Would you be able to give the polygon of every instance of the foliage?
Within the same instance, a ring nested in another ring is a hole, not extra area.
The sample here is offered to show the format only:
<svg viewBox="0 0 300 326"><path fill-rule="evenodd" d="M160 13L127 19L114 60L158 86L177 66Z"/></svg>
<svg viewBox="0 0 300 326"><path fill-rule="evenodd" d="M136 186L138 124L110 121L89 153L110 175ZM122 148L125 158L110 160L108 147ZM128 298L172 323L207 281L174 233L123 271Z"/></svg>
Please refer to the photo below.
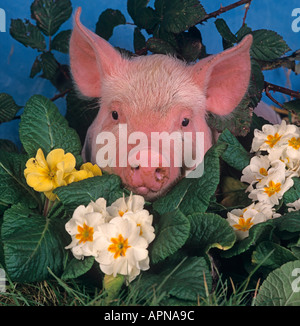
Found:
<svg viewBox="0 0 300 326"><path fill-rule="evenodd" d="M215 25L222 38L224 49L231 47L249 33L253 34L254 42L251 49L252 73L248 91L230 120L209 116L209 125L222 132L219 140L204 156L205 173L198 179L184 178L165 196L146 206L153 216L156 238L150 246L150 270L141 274L124 293L129 296L132 288L138 289L135 302L149 303L154 295L163 297L159 304L174 305L197 304L199 298L206 298L213 293L217 271L239 283L246 278L254 290L259 278L262 284L255 301L257 305L296 304L299 300L299 292L291 292L291 283L297 275L291 275L292 271L299 267L300 251L300 211L288 212L288 205L299 198L300 190L299 178L295 178L293 187L285 193L277 208L281 217L252 226L247 238L237 242L234 230L225 220L227 213L234 208L243 208L248 199L245 193L245 185L239 181L241 171L250 163L251 155L239 136L253 136L253 129L261 127L265 122L250 112L249 108L254 108L260 100L265 86L262 70L282 58L290 49L281 36L270 30L253 30L244 23L234 34L225 21L219 18L215 20ZM21 117L20 127L21 153L12 142L0 141L0 263L6 270L11 281L24 283L41 281L59 277L62 281L78 280L95 266L94 257L78 260L74 258L64 248L71 240L65 230L65 223L71 218L75 208L103 196L109 204L128 192L122 185L119 177L107 175L82 180L56 190L60 201L51 207L43 194L36 192L27 185L23 172L27 161L41 148L47 155L52 149L61 148L75 156L77 165L81 164L80 152L85 133L98 110L85 110L98 104L97 99L88 101L77 98L73 90L68 67L60 65L55 58L53 50L68 53L68 41L71 31L59 31L62 24L70 18L73 9L69 0L35 0L31 6L31 14L35 24L28 20L12 19L10 32L15 39L39 52L30 72L31 79L42 71L42 77L51 81L60 92L58 98L67 94L67 117L61 116L54 102L38 94L28 99ZM201 35L201 23L215 16L210 16L198 0L156 0L153 8L148 5L149 0L128 0L127 9L134 23L134 55L146 55L150 52L173 55L190 63L207 56ZM101 36L109 40L115 27L126 23L125 17L119 10L109 9L100 14L95 30ZM9 121L15 117L20 108L10 95L2 93L0 97L0 122ZM284 104L289 112L299 114L299 101L295 100ZM297 56L289 56L295 64ZM102 273L97 269L97 276L103 278Z"/></svg>

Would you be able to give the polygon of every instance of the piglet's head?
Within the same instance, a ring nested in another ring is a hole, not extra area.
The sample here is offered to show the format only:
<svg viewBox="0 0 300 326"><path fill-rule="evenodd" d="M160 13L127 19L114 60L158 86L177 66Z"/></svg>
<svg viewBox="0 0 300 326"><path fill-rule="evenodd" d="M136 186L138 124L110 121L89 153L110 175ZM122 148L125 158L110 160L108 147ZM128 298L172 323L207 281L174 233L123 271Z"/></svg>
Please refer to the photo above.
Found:
<svg viewBox="0 0 300 326"><path fill-rule="evenodd" d="M109 43L82 25L80 21L81 8L76 13L75 24L70 43L70 55L72 75L78 90L83 96L99 98L101 109L87 133L82 155L85 160L95 163L108 172L118 174L127 188L151 200L166 193L188 170L192 170L202 159L204 154L212 144L211 132L205 118L208 111L221 116L229 115L241 101L248 87L251 69L249 51L252 41L252 35L246 36L238 45L219 54L208 57L193 65L189 65L173 57L162 55L153 55L129 58L122 57ZM169 141L169 150L164 150L163 141ZM153 146L153 140L159 134L158 146Z"/></svg>

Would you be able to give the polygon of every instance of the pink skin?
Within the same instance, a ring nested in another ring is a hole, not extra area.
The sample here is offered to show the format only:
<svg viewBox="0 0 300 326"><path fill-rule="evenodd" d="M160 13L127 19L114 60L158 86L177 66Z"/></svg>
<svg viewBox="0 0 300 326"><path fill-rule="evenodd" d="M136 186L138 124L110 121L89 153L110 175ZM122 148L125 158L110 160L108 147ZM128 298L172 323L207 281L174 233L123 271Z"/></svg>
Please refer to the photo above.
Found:
<svg viewBox="0 0 300 326"><path fill-rule="evenodd" d="M229 115L239 103L243 97L248 87L251 69L249 51L252 41L252 35L246 36L242 42L235 47L200 61L193 66L189 66L175 58L162 55L143 56L130 59L125 59L107 42L83 26L80 22L81 9L77 9L75 24L70 43L70 52L71 68L74 80L79 91L84 96L101 98L101 109L88 131L82 155L85 160L97 163L97 153L102 145L95 143L99 132L108 131L114 133L117 141L116 162L119 162L119 124L127 124L128 137L132 132L141 131L146 135L150 144L151 132L165 132L172 133L178 130L182 136L184 132L192 132L194 141L196 132L204 132L204 153L212 146L212 135L205 119L207 111L220 115ZM165 160L161 152L157 153L149 147L141 149L148 154L148 164L154 156L159 158L159 166L130 166L122 167L118 166L105 168L108 172L119 175L127 188L135 193L143 195L147 200L152 200L166 193L178 180L184 176L185 166L179 167L174 166L174 154L171 149L169 168L162 165ZM134 145L127 145L127 152L120 155L127 157ZM187 126L182 125L184 118L190 120ZM117 112L117 119L113 115L113 111ZM196 148L192 148L195 156Z"/></svg>

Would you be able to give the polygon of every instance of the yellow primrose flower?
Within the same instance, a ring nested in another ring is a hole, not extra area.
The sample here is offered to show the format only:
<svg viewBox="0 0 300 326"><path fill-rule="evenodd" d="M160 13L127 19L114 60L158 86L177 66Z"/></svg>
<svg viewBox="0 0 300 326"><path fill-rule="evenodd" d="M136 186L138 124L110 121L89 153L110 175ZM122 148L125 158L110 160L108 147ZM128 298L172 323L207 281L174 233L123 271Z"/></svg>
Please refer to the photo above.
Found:
<svg viewBox="0 0 300 326"><path fill-rule="evenodd" d="M96 164L94 165L91 163L84 163L80 168L80 170L78 170L74 169L67 177L65 180L66 180L67 184L74 182L80 181L91 177L98 176L102 176L102 172L101 170Z"/></svg>
<svg viewBox="0 0 300 326"><path fill-rule="evenodd" d="M37 152L36 157L28 160L26 164L26 169L24 170L24 174L28 185L38 192L44 192L47 197L51 200L55 200L56 196L52 192L55 188L67 185L66 177L74 170L76 163L75 157L70 153L65 154L63 149L55 149L50 152L45 159L42 149L39 149Z"/></svg>

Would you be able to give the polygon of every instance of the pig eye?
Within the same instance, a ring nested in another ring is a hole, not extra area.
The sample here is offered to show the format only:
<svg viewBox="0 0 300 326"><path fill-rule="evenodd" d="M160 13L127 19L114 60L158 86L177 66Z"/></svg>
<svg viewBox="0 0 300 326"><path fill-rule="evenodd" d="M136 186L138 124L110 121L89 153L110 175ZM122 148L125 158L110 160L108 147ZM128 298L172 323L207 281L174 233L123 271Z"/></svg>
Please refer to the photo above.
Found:
<svg viewBox="0 0 300 326"><path fill-rule="evenodd" d="M188 126L189 122L189 119L188 118L184 118L182 121L182 126L184 127Z"/></svg>
<svg viewBox="0 0 300 326"><path fill-rule="evenodd" d="M114 120L118 120L118 112L117 111L113 111L112 113L112 117Z"/></svg>

